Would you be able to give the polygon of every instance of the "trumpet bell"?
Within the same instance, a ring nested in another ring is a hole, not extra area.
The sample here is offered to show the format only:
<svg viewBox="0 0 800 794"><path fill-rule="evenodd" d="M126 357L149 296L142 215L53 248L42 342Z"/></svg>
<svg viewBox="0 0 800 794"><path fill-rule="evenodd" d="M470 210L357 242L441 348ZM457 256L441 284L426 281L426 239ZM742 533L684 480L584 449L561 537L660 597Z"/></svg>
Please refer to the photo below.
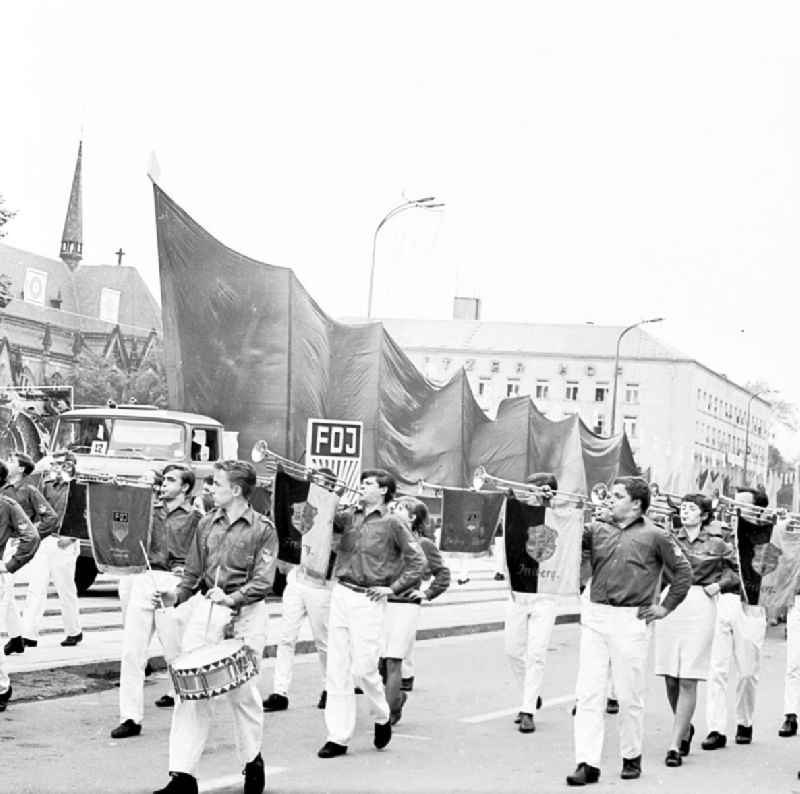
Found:
<svg viewBox="0 0 800 794"><path fill-rule="evenodd" d="M474 473L472 486L474 490L478 491L482 489L486 481L487 476L487 472L484 466L480 465L476 469Z"/></svg>
<svg viewBox="0 0 800 794"><path fill-rule="evenodd" d="M262 463L269 455L269 447L267 442L263 439L255 442L251 450L251 454L250 456L253 463Z"/></svg>

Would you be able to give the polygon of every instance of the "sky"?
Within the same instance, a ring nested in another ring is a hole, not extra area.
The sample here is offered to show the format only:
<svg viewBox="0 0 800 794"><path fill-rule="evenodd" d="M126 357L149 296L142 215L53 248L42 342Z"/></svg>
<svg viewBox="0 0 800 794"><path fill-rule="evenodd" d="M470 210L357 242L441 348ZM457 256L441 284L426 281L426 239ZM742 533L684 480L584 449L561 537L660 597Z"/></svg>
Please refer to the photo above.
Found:
<svg viewBox="0 0 800 794"><path fill-rule="evenodd" d="M202 2L45 2L0 0L3 75L0 135L0 194L18 215L6 228L6 244L57 257L78 143L83 138L84 263L111 263L119 246L159 295L152 189L145 172L153 150L161 168L159 183L188 213L228 246L257 259L291 268L331 316L365 316L373 235L380 218L405 199L432 195L447 205L441 210L408 210L386 223L377 240L374 316L450 318L455 294L480 297L483 320L627 325L657 315L667 320L648 328L659 338L739 382L763 380L800 405L800 368L796 364L797 266L800 259L800 51L797 46L800 6L794 2L596 2L467 2Z"/></svg>

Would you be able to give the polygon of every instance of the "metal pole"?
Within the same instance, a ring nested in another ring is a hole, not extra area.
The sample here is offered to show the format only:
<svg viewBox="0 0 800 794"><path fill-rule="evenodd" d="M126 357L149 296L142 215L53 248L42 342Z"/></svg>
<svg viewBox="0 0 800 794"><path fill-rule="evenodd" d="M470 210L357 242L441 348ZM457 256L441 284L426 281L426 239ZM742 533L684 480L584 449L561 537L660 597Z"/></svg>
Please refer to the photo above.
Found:
<svg viewBox="0 0 800 794"><path fill-rule="evenodd" d="M761 392L757 392L749 397L747 405L746 416L745 448L744 452L743 469L743 485L747 486L748 463L749 451L749 438L750 430L751 410L752 400Z"/></svg>

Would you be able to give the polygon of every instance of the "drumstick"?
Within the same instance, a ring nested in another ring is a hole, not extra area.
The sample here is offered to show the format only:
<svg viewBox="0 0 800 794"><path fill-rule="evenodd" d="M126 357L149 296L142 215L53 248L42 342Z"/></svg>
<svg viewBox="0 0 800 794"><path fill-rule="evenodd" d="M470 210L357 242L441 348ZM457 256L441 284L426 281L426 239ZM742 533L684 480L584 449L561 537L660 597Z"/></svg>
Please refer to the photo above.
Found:
<svg viewBox="0 0 800 794"><path fill-rule="evenodd" d="M161 610L165 609L163 598L161 593L158 589L157 583L152 575L152 568L149 562L149 560L144 544L140 539L139 544L143 552L146 567L148 571L151 575L151 580L153 578L154 590L158 598Z"/></svg>
<svg viewBox="0 0 800 794"><path fill-rule="evenodd" d="M210 605L206 624L204 640L204 644L208 644L208 632L209 632L214 602L212 601ZM218 566L216 570L214 584L214 588L218 587L218 582L220 570L220 566Z"/></svg>

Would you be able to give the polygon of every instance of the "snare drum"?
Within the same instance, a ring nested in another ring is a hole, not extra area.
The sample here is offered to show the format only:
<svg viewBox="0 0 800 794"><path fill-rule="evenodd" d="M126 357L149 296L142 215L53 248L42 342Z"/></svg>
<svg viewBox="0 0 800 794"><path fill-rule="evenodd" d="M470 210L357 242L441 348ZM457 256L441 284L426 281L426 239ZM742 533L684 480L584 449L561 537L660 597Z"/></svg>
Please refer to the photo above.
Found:
<svg viewBox="0 0 800 794"><path fill-rule="evenodd" d="M169 668L176 694L183 700L199 700L212 698L230 691L240 686L258 674L259 660L255 652L240 639L228 639L213 645L203 646L179 655Z"/></svg>

